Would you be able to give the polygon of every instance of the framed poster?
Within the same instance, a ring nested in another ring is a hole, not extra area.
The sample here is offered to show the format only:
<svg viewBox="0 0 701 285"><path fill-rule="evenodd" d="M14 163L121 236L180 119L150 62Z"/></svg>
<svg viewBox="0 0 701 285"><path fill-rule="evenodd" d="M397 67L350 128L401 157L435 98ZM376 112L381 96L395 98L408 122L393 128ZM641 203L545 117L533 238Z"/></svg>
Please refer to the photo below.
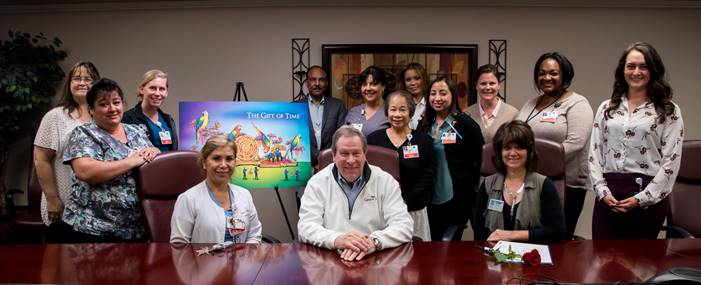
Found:
<svg viewBox="0 0 701 285"><path fill-rule="evenodd" d="M322 65L329 73L329 87L331 95L340 99L350 108L361 103L360 89L356 77L367 67L373 65L381 68L388 74L388 87L396 90L399 86L399 74L407 64L415 62L422 64L427 70L429 78L429 82L439 76L450 77L457 85L457 95L459 108L463 109L476 101L476 94L472 77L477 68L477 45L471 44L460 45L456 44L436 45L424 44L353 44L349 45L329 44L322 46Z"/></svg>
<svg viewBox="0 0 701 285"><path fill-rule="evenodd" d="M306 103L264 102L179 102L179 110L180 150L200 151L207 139L213 135L222 134L237 143L237 165L232 178L233 183L249 189L278 187L283 188L304 186L312 174L308 108Z"/></svg>

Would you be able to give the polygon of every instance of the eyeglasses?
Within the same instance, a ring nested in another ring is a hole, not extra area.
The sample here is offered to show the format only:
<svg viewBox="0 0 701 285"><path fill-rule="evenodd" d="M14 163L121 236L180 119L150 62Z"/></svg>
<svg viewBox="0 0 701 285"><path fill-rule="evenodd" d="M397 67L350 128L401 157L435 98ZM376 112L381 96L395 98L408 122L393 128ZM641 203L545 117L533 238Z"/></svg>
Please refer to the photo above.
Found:
<svg viewBox="0 0 701 285"><path fill-rule="evenodd" d="M90 84L94 81L93 80L91 77L85 77L75 76L71 78L71 81L76 83L80 83L81 81L85 83Z"/></svg>

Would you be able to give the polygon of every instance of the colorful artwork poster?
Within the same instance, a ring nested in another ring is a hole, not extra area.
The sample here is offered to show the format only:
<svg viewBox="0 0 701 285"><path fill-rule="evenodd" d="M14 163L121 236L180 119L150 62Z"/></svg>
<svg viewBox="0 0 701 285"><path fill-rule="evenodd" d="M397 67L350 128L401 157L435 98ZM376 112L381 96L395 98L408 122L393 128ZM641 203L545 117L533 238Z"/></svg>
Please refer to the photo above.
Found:
<svg viewBox="0 0 701 285"><path fill-rule="evenodd" d="M238 150L236 168L231 178L233 183L249 189L270 188L277 186L284 188L304 186L312 174L309 126L309 114L306 103L260 102L179 102L180 150L190 150L199 151L210 136L221 134L236 142Z"/></svg>

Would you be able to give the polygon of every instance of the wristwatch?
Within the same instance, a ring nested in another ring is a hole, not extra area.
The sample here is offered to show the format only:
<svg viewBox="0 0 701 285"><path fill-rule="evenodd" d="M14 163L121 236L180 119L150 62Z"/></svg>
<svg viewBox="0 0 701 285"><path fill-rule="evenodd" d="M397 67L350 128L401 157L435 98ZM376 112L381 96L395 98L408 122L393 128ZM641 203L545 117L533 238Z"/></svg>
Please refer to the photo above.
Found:
<svg viewBox="0 0 701 285"><path fill-rule="evenodd" d="M375 251L380 251L382 248L382 244L378 238L372 237L372 241L373 241L375 247Z"/></svg>

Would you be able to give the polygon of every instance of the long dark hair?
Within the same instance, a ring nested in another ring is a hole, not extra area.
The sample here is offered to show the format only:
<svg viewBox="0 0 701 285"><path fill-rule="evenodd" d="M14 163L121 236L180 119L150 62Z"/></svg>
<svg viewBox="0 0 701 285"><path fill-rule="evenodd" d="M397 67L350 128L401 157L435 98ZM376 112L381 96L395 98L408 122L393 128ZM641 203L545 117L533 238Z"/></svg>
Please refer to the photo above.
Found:
<svg viewBox="0 0 701 285"><path fill-rule="evenodd" d="M650 79L647 85L647 95L653 103L658 116L658 123L664 123L667 116L671 116L674 113L675 107L671 101L673 93L672 88L665 78L665 68L660 56L654 47L648 43L642 42L635 42L628 47L623 53L620 58L615 73L615 81L613 86L613 90L609 105L604 114L606 119L612 118L612 114L620 105L622 101L622 96L628 93L629 87L624 76L624 72L627 56L633 49L643 54L650 75Z"/></svg>
<svg viewBox="0 0 701 285"><path fill-rule="evenodd" d="M92 79L93 83L97 81L101 78L98 71L92 62L88 61L79 61L70 69L65 80L63 88L61 90L61 98L57 105L61 107L69 113L73 112L78 108L79 104L75 100L71 91L71 84L72 78L79 69L79 68L84 67L89 75Z"/></svg>
<svg viewBox="0 0 701 285"><path fill-rule="evenodd" d="M424 115L419 124L418 130L428 132L436 117L437 113L430 105L429 96L430 98L430 90L433 85L439 82L445 82L448 86L449 90L451 94L451 103L449 107L449 113L453 113L457 114L462 112L457 106L458 102L457 93L457 88L455 82L450 79L449 77L440 76L435 79L429 84L429 92L423 95L427 104Z"/></svg>

